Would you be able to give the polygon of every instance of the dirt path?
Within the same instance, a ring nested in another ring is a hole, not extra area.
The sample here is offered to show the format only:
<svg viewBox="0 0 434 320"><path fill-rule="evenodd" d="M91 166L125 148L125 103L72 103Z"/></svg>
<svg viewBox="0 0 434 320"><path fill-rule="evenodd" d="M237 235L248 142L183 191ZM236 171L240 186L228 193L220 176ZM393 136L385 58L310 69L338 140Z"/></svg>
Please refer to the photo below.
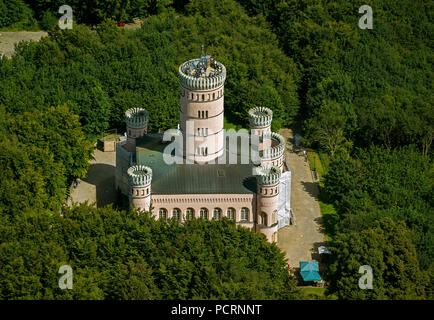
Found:
<svg viewBox="0 0 434 320"><path fill-rule="evenodd" d="M48 34L42 31L34 32L23 31L11 32L4 32L0 31L0 52L6 56L11 58L14 53L14 44L15 44L23 40L26 41L34 40L35 41L39 41L43 36L47 36Z"/></svg>
<svg viewBox="0 0 434 320"><path fill-rule="evenodd" d="M291 206L294 211L296 218L296 225L292 225L281 228L278 232L278 244L280 248L286 252L286 256L291 267L299 267L299 261L314 260L318 260L318 247L325 244L325 236L321 230L321 223L322 219L318 199L318 187L313 181L309 165L304 158L299 156L293 150L293 135L291 129L282 129L279 133L287 139L285 152L286 162L291 171Z"/></svg>

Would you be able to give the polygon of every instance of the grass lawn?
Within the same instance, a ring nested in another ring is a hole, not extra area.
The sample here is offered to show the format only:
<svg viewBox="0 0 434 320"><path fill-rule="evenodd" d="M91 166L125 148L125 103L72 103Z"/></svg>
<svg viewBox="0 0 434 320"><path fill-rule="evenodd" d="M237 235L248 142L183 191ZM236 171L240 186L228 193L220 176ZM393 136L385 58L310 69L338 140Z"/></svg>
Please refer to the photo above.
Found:
<svg viewBox="0 0 434 320"><path fill-rule="evenodd" d="M305 299L312 300L324 299L337 300L337 297L334 295L326 295L326 288L316 287L300 287L301 291L305 295Z"/></svg>
<svg viewBox="0 0 434 320"><path fill-rule="evenodd" d="M339 218L337 214L336 210L331 202L328 198L328 197L323 190L319 196L319 201L320 209L323 219L323 224L325 231L327 239L328 244L329 243L333 240L332 236L335 232L334 228Z"/></svg>
<svg viewBox="0 0 434 320"><path fill-rule="evenodd" d="M316 171L319 176L319 179L325 173L322 164L320 157L315 151L308 151L308 157L311 170L312 170Z"/></svg>
<svg viewBox="0 0 434 320"><path fill-rule="evenodd" d="M325 231L327 238L327 242L332 242L332 236L334 233L334 226L337 222L338 218L336 211L327 194L322 190L319 196L319 201L321 213L323 217ZM327 154L321 152L317 152L313 150L308 150L309 162L311 170L316 170L320 182L319 183L322 188L323 186L323 180L322 178L326 173L329 167L330 160Z"/></svg>

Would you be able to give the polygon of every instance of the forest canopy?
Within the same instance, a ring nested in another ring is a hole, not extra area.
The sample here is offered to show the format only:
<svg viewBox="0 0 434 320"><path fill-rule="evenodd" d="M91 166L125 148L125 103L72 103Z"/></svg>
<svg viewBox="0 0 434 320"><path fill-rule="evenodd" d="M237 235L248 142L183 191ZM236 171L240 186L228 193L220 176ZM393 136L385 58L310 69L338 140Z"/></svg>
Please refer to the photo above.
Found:
<svg viewBox="0 0 434 320"><path fill-rule="evenodd" d="M331 292L344 299L432 299L434 264L433 208L434 176L432 141L434 137L433 78L433 2L428 0L325 1L295 0L160 0L99 1L71 0L75 20L73 30L60 30L57 26L61 2L56 0L0 0L0 29L45 29L50 35L37 42L22 42L17 45L14 58L0 58L0 265L2 298L101 298L128 299L151 298L173 299L245 297L286 299L300 297L283 271L285 261L277 248L254 235L227 222L193 222L184 228L109 208L97 209L85 205L72 209L62 207L72 180L86 176L95 140L107 129L125 130L124 112L131 107L145 107L150 113L149 131L155 132L176 127L179 121L179 90L178 67L182 62L201 55L203 50L224 64L228 71L225 87L225 119L235 125L248 127L247 110L256 105L273 109L273 132L288 126L301 133L303 145L327 154L330 162L321 193L335 209L329 246L333 254L327 276ZM77 286L82 289L72 294L56 289L54 264L74 260L78 272ZM372 293L360 292L357 286L358 267L365 263L382 272ZM369 4L373 10L373 29L360 29L358 8ZM129 31L115 24L141 17L143 24L139 29ZM185 253L175 239L189 243L197 251ZM228 247L221 248L206 239L219 236ZM233 254L242 260L236 262L221 258L221 254ZM30 267L38 272L27 278L24 273ZM224 235L244 240L233 244ZM137 280L146 277L160 282Z"/></svg>
<svg viewBox="0 0 434 320"><path fill-rule="evenodd" d="M62 209L63 216L50 215L45 212L28 212L13 217L0 215L0 299L124 299L128 300L149 299L293 299L301 297L294 280L289 277L283 254L276 245L268 243L262 235L251 232L226 219L212 222L201 219L189 221L182 225L175 221L158 221L146 214L113 210L108 207L99 210L83 204L77 207ZM58 273L60 265L70 265L73 271L73 290L60 290L58 283L60 277Z"/></svg>

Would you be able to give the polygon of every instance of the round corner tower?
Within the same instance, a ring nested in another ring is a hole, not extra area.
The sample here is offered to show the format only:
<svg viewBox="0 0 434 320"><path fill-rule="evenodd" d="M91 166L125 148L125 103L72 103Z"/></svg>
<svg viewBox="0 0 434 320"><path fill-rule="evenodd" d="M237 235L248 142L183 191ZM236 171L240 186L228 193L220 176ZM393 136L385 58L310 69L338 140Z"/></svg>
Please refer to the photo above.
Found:
<svg viewBox="0 0 434 320"><path fill-rule="evenodd" d="M131 167L127 171L128 181L130 189L129 195L130 201L130 207L132 207L146 211L149 211L150 207L151 197L151 189L152 173L152 169L146 166L142 165L136 165Z"/></svg>
<svg viewBox="0 0 434 320"><path fill-rule="evenodd" d="M248 114L251 132L252 135L257 135L261 136L265 133L271 132L271 128L272 116L273 114L271 109L264 107L257 107L250 109Z"/></svg>
<svg viewBox="0 0 434 320"><path fill-rule="evenodd" d="M125 111L125 117L127 133L128 142L135 145L135 139L143 136L146 134L149 117L147 110L143 108L133 108Z"/></svg>
<svg viewBox="0 0 434 320"><path fill-rule="evenodd" d="M224 122L224 82L226 78L226 69L224 65L209 56L205 56L201 58L190 60L184 63L179 67L180 85L180 100L181 104L180 111L180 128L183 135L183 153L186 158L202 163L211 161L221 156L224 151L224 134L223 130Z"/></svg>
<svg viewBox="0 0 434 320"><path fill-rule="evenodd" d="M263 133L262 141L263 145L263 149L260 153L261 162L261 166L278 166L280 170L283 174L284 165L284 161L285 139L281 135L273 132Z"/></svg>
<svg viewBox="0 0 434 320"><path fill-rule="evenodd" d="M256 219L257 223L256 227L258 232L262 233L266 236L268 241L273 242L277 242L278 218L278 200L281 172L280 168L276 166L261 166L257 168L257 214Z"/></svg>

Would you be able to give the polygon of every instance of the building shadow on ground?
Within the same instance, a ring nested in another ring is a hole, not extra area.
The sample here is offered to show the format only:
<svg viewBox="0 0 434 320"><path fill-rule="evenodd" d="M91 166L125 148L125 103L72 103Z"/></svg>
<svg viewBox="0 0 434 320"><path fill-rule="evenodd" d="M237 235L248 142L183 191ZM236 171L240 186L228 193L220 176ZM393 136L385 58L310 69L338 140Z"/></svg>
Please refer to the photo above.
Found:
<svg viewBox="0 0 434 320"><path fill-rule="evenodd" d="M318 200L319 192L319 188L318 184L314 182L303 181L301 182L306 192L317 200Z"/></svg>
<svg viewBox="0 0 434 320"><path fill-rule="evenodd" d="M96 201L97 207L101 207L105 206L109 204L115 204L117 195L115 187L115 168L113 165L97 163L98 164L91 164L86 177L83 181L84 181L95 186L96 190Z"/></svg>

